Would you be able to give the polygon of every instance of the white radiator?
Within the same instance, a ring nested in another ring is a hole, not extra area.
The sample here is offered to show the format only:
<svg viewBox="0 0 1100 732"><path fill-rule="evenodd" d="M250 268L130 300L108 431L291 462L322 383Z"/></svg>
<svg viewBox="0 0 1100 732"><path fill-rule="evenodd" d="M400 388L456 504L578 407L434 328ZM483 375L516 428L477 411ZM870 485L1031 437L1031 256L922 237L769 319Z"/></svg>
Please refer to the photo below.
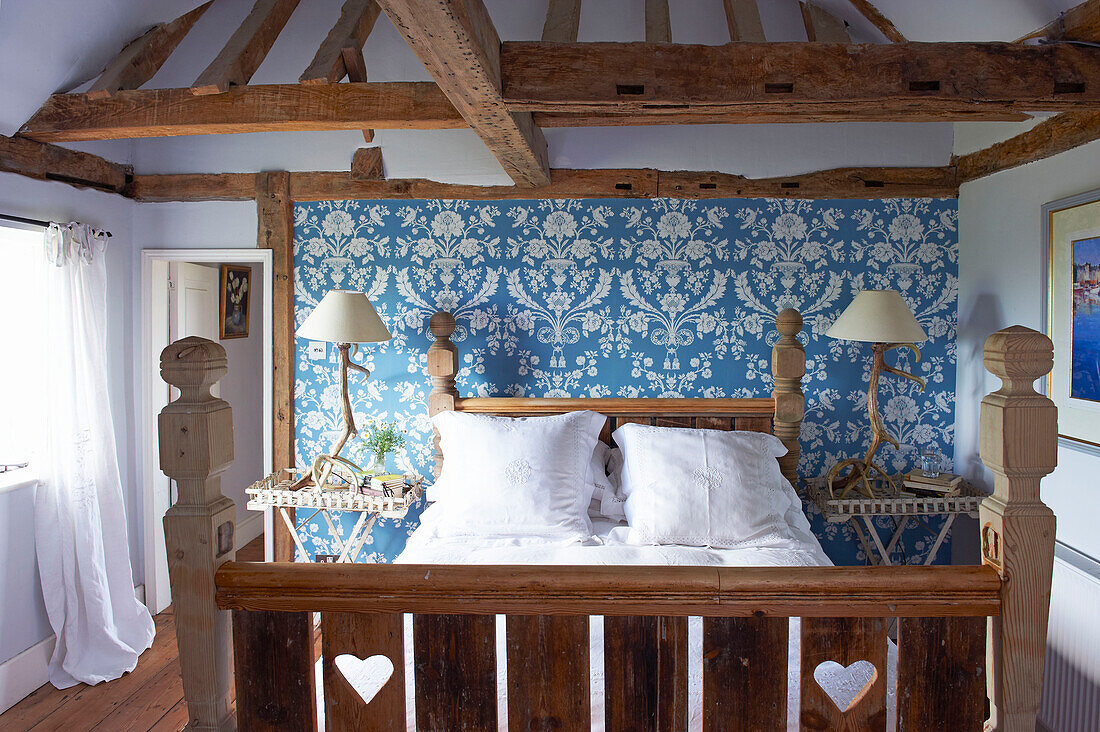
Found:
<svg viewBox="0 0 1100 732"><path fill-rule="evenodd" d="M1095 732L1100 729L1100 562L1059 543L1056 547L1046 661L1046 668L1040 719L1041 725L1052 732Z"/></svg>

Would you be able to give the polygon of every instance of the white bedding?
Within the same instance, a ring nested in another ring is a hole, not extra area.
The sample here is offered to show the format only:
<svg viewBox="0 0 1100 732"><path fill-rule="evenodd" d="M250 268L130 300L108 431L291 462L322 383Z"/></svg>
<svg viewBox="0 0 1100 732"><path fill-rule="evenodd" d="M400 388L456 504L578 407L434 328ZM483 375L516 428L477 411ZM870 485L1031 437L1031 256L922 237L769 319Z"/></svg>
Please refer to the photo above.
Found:
<svg viewBox="0 0 1100 732"><path fill-rule="evenodd" d="M625 544L626 527L605 522L594 522L595 535L586 541L564 541L543 537L448 538L437 536L436 526L444 517L432 507L425 511L420 528L416 530L396 562L419 564L557 564L719 566L819 566L831 564L811 532L799 505L791 508L797 514L788 516L798 540L779 540L736 549L719 549L673 545L645 546ZM689 731L702 729L702 618L689 618ZM592 672L592 730L604 730L603 617L593 617L590 621L590 661ZM797 718L800 676L799 619L792 618L790 625L788 700L788 730L799 730ZM507 694L504 628L504 615L497 618L498 698L499 729L507 730ZM405 645L407 718L409 731L415 729L414 699L415 695L411 642ZM896 675L896 648L890 643L887 674L888 729L894 729L894 695ZM837 696L853 697L863 688L847 688L835 678L822 680L838 686ZM361 688L378 688L381 679L363 678ZM405 615L405 638L412 639L411 616ZM319 706L323 706L323 693L318 694ZM318 666L318 689L322 685Z"/></svg>

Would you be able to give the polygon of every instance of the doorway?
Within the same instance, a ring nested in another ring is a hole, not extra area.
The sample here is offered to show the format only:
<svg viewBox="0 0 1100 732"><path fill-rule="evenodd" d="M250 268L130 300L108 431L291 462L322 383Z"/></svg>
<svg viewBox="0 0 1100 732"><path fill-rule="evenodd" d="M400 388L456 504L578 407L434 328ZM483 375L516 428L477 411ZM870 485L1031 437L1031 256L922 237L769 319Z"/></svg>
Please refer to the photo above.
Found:
<svg viewBox="0 0 1100 732"><path fill-rule="evenodd" d="M237 504L235 547L240 548L264 532L264 514L246 510L244 488L272 471L272 256L269 250L251 249L145 250L141 253L142 294L140 370L143 396L139 401L141 466L146 604L155 615L172 603L162 519L176 497L173 482L159 470L157 414L179 392L162 381L159 371L159 354L169 343L192 334L220 343L226 350L230 370L211 391L229 402L233 409L234 461L222 475L222 491ZM243 336L238 327L223 340L220 306L223 265L230 265L235 273L246 267L250 273L250 311Z"/></svg>

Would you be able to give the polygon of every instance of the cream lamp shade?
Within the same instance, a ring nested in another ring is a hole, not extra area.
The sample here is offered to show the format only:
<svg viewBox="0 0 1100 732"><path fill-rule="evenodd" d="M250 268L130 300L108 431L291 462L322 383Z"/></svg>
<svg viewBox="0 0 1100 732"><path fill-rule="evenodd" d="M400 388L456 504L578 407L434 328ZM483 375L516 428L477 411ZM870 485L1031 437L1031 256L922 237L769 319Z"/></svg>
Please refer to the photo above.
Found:
<svg viewBox="0 0 1100 732"><path fill-rule="evenodd" d="M913 343L927 340L927 335L900 294L893 290L864 290L859 293L826 333L827 337L856 341L879 343Z"/></svg>
<svg viewBox="0 0 1100 732"><path fill-rule="evenodd" d="M297 336L305 339L341 343L363 343L388 341L393 337L364 293L344 290L333 290L326 294L322 300L296 331Z"/></svg>

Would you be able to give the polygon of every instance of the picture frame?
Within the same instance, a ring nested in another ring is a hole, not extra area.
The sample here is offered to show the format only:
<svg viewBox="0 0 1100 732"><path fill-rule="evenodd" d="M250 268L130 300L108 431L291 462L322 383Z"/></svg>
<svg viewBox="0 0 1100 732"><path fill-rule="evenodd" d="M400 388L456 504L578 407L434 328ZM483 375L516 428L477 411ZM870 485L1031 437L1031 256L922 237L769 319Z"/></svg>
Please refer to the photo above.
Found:
<svg viewBox="0 0 1100 732"><path fill-rule="evenodd" d="M1100 189L1050 202L1043 206L1044 237L1046 248L1046 330L1054 346L1054 367L1046 379L1047 396L1058 406L1059 437L1074 442L1100 448Z"/></svg>
<svg viewBox="0 0 1100 732"><path fill-rule="evenodd" d="M251 266L223 264L221 266L219 306L219 336L221 340L248 337L251 293Z"/></svg>

